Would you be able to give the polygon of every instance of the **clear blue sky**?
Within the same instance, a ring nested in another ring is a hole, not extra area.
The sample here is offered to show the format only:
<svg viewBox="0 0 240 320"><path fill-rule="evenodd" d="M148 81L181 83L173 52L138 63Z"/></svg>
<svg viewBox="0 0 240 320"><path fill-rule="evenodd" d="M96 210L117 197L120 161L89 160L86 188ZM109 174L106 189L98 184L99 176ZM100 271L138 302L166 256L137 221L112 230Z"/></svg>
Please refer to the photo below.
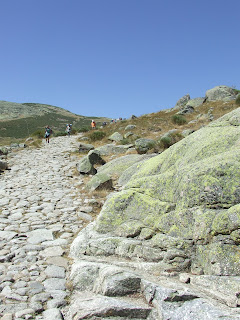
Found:
<svg viewBox="0 0 240 320"><path fill-rule="evenodd" d="M188 93L193 98L205 96L205 91L218 85L234 86L240 89L240 0L56 0L0 0L0 64L0 100L15 102L36 102L49 104L65 108L74 113L89 116L128 117L134 114L138 116L174 106L179 98Z"/></svg>

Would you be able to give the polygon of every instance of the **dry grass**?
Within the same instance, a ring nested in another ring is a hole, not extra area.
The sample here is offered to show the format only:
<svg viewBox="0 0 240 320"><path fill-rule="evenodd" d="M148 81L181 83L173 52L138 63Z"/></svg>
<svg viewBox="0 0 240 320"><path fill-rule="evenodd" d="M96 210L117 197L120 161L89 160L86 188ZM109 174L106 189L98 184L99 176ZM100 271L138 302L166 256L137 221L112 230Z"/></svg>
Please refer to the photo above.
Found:
<svg viewBox="0 0 240 320"><path fill-rule="evenodd" d="M13 143L22 143L25 141L22 139L17 139L10 137L0 137L0 146L8 146L12 144Z"/></svg>
<svg viewBox="0 0 240 320"><path fill-rule="evenodd" d="M179 111L177 110L173 110L166 112L166 110L144 115L135 119L131 119L117 122L118 123L109 124L105 127L101 129L99 128L97 129L106 133L106 137L100 141L92 142L90 141L86 143L92 143L94 147L98 147L111 142L108 137L115 132L119 132L123 135L126 133L125 128L128 124L136 125L136 128L130 131L135 135L135 139L138 137L150 138L155 140L161 137L165 133L172 129L176 129L180 132L186 129L190 129L195 131L202 127L206 125L210 122L207 116L208 112L212 109L212 113L215 120L227 113L239 107L235 102L226 102L218 101L216 102L207 102L196 108L193 113L184 115L184 118L188 121L183 125L178 125L173 123L171 118ZM85 132L84 136L89 137L92 132L90 131L86 133ZM196 123L188 123L193 120L197 120ZM135 142L129 137L129 143Z"/></svg>

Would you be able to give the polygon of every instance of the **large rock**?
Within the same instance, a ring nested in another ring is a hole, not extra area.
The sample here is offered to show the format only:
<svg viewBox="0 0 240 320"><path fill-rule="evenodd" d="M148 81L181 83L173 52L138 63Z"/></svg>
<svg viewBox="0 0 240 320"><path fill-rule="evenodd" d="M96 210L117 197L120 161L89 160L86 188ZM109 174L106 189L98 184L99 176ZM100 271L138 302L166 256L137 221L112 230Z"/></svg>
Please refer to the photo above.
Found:
<svg viewBox="0 0 240 320"><path fill-rule="evenodd" d="M86 156L82 158L79 162L80 163L77 163L76 167L80 174L96 174L97 172L97 171L94 167L92 163L90 161L88 157L89 156Z"/></svg>
<svg viewBox="0 0 240 320"><path fill-rule="evenodd" d="M136 128L136 125L133 125L129 124L131 125L127 125L124 130L127 131L132 130Z"/></svg>
<svg viewBox="0 0 240 320"><path fill-rule="evenodd" d="M96 164L103 165L106 163L105 160L102 159L100 151L96 150L91 150L88 154L87 156L91 164L94 165Z"/></svg>
<svg viewBox="0 0 240 320"><path fill-rule="evenodd" d="M114 133L110 136L107 138L112 141L119 142L124 139L123 138L123 137L120 133L116 132Z"/></svg>
<svg viewBox="0 0 240 320"><path fill-rule="evenodd" d="M138 153L140 154L144 154L148 152L150 150L154 149L154 148L156 145L156 141L152 139L142 138L135 140L135 147Z"/></svg>
<svg viewBox="0 0 240 320"><path fill-rule="evenodd" d="M152 156L150 155L128 154L130 155L125 155L121 157L119 157L110 161L98 169L98 173L106 174L110 176L118 177L122 175L126 169L127 169L133 165L142 161L150 158Z"/></svg>
<svg viewBox="0 0 240 320"><path fill-rule="evenodd" d="M206 97L207 101L219 101L217 100L229 101L233 100L237 97L236 96L235 90L227 86L223 86L223 85L221 86L217 86L207 91L206 92Z"/></svg>
<svg viewBox="0 0 240 320"><path fill-rule="evenodd" d="M181 115L193 113L194 111L194 107L193 107L190 105L186 105L180 109L181 110L176 113L180 115Z"/></svg>
<svg viewBox="0 0 240 320"><path fill-rule="evenodd" d="M148 247L157 249L160 259L172 261L174 271L174 264L187 268L191 268L192 272L216 275L240 275L240 255L239 251L240 235L240 173L239 169L240 139L240 108L239 108L192 134L174 145L161 154L145 162L137 173L133 175L123 191L113 194L106 202L96 222L95 229L99 234L109 234L113 236L140 239L149 237ZM169 238L170 242L162 241L163 236ZM164 251L164 259L159 253Z"/></svg>
<svg viewBox="0 0 240 320"><path fill-rule="evenodd" d="M0 147L0 155L7 155L8 153L8 149L5 147Z"/></svg>
<svg viewBox="0 0 240 320"><path fill-rule="evenodd" d="M78 151L80 152L78 153L82 153L89 152L89 151L94 149L94 146L90 144L88 144L80 143Z"/></svg>
<svg viewBox="0 0 240 320"><path fill-rule="evenodd" d="M76 167L80 174L91 174L93 175L97 173L97 171L94 167L94 165L98 164L102 165L106 163L105 162L102 158L99 151L95 149L96 150L93 150L89 151L88 155L82 158L81 159L77 164Z"/></svg>
<svg viewBox="0 0 240 320"><path fill-rule="evenodd" d="M131 177L139 171L145 161L157 155L157 154L152 153L152 154L137 155L139 158L139 156L141 157L132 164L132 165L127 168L122 172L118 181L118 184L123 186L124 185L131 179Z"/></svg>
<svg viewBox="0 0 240 320"><path fill-rule="evenodd" d="M218 320L222 319L227 320L233 319L235 320L239 319L239 315L235 314L228 309L215 304L209 299L204 299L200 297L192 291L184 289L177 289L155 284L147 281L142 281L142 287L143 293L147 301L151 303L158 311L158 318L156 314L156 319L169 320L167 319L176 320Z"/></svg>
<svg viewBox="0 0 240 320"><path fill-rule="evenodd" d="M108 266L99 270L99 274L97 279L93 288L94 292L99 293L105 296L124 296L130 294L136 293L141 291L140 290L141 278L133 273L127 272L113 266Z"/></svg>
<svg viewBox="0 0 240 320"><path fill-rule="evenodd" d="M8 169L8 165L7 162L3 161L0 161L0 171Z"/></svg>
<svg viewBox="0 0 240 320"><path fill-rule="evenodd" d="M68 319L80 320L81 319L88 319L92 320L97 319L115 319L117 320L122 319L127 320L133 319L140 320L147 319L152 309L152 308L145 304L140 305L123 301L115 298L89 294L90 293L84 292L75 295L73 304L71 304L68 314Z"/></svg>
<svg viewBox="0 0 240 320"><path fill-rule="evenodd" d="M191 99L184 105L180 106L180 111L176 114L188 114L194 112L195 108L196 108L203 104L205 100L205 98L194 98L196 99Z"/></svg>
<svg viewBox="0 0 240 320"><path fill-rule="evenodd" d="M196 108L203 104L206 98L193 98L195 99L191 99L187 102L186 106L190 106L194 108Z"/></svg>
<svg viewBox="0 0 240 320"><path fill-rule="evenodd" d="M187 104L187 103L190 99L190 95L188 94L185 95L177 101L177 102L174 108L172 109L176 110L179 109Z"/></svg>
<svg viewBox="0 0 240 320"><path fill-rule="evenodd" d="M91 191L98 190L104 190L102 189L111 190L113 187L112 180L110 176L106 174L102 173L97 173L97 174L93 176L91 180L87 183L86 188L86 189Z"/></svg>

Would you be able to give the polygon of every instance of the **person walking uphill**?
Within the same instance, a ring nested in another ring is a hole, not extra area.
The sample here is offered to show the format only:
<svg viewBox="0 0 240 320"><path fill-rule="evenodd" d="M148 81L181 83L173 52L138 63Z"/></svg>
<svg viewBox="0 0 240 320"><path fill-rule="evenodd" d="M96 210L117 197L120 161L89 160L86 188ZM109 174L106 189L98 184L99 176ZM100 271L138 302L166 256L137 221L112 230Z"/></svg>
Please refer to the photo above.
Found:
<svg viewBox="0 0 240 320"><path fill-rule="evenodd" d="M96 129L96 122L93 120L92 119L91 125L92 129Z"/></svg>
<svg viewBox="0 0 240 320"><path fill-rule="evenodd" d="M44 136L46 140L46 143L49 143L50 136L52 132L52 130L49 126L48 124L45 128L45 136Z"/></svg>
<svg viewBox="0 0 240 320"><path fill-rule="evenodd" d="M68 136L70 137L71 129L72 124L71 126L71 124L67 124L66 131Z"/></svg>

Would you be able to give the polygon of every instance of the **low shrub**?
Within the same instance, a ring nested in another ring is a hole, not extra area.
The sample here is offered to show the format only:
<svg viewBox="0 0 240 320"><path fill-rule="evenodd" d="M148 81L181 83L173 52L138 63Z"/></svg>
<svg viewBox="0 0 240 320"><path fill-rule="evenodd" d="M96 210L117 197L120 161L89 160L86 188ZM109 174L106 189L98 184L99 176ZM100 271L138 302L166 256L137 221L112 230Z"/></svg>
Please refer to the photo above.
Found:
<svg viewBox="0 0 240 320"><path fill-rule="evenodd" d="M171 137L167 136L162 138L161 139L159 142L159 146L164 149L170 148L169 147L172 145L172 141Z"/></svg>
<svg viewBox="0 0 240 320"><path fill-rule="evenodd" d="M89 137L91 141L95 141L102 140L106 135L106 133L101 131L95 131L89 135Z"/></svg>
<svg viewBox="0 0 240 320"><path fill-rule="evenodd" d="M171 146L177 142L183 139L184 137L179 133L173 133L167 136L163 136L158 142L159 147L165 149L169 148Z"/></svg>
<svg viewBox="0 0 240 320"><path fill-rule="evenodd" d="M77 130L79 133L88 132L90 129L87 127L82 127Z"/></svg>
<svg viewBox="0 0 240 320"><path fill-rule="evenodd" d="M174 124L181 125L185 124L187 121L184 116L176 114L172 116L171 119Z"/></svg>
<svg viewBox="0 0 240 320"><path fill-rule="evenodd" d="M126 145L130 143L129 139L124 138L124 139L121 140L119 144L122 145Z"/></svg>
<svg viewBox="0 0 240 320"><path fill-rule="evenodd" d="M44 138L45 131L43 130L36 130L36 131L32 133L32 137L33 136L37 138L40 139Z"/></svg>

